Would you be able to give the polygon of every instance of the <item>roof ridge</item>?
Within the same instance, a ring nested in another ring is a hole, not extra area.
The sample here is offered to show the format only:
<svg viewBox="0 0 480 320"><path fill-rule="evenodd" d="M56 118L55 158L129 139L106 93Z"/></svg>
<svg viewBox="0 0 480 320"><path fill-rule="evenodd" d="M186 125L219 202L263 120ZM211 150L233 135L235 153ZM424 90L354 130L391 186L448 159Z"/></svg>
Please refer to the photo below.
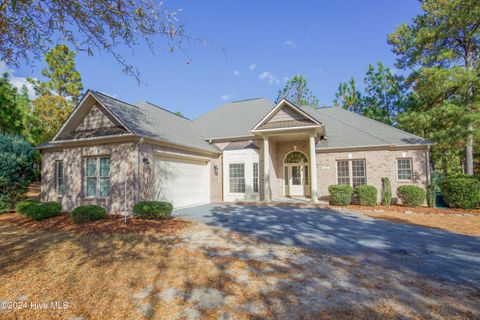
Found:
<svg viewBox="0 0 480 320"><path fill-rule="evenodd" d="M227 102L227 104L229 103L233 103L247 101L256 100L265 99L267 98L261 97L258 97L254 98L250 98L237 100L233 100L229 102Z"/></svg>
<svg viewBox="0 0 480 320"><path fill-rule="evenodd" d="M182 115L180 115L172 111L151 102L147 101L143 101L139 103L141 103L143 102L148 104L152 106L163 110L164 111L168 112L174 115L189 121L192 122L192 119L190 119Z"/></svg>
<svg viewBox="0 0 480 320"><path fill-rule="evenodd" d="M356 113L342 108L343 107L336 107L343 111L355 114L356 115L361 117L370 121L372 121L381 125L388 128L393 129L402 133L405 133L411 136L422 139L427 141L425 138L421 137L398 128L387 124L377 120L373 119L372 119L361 114Z"/></svg>
<svg viewBox="0 0 480 320"><path fill-rule="evenodd" d="M127 102L124 101L117 98L111 96L107 94L94 90L89 90L92 91L94 93L102 95L106 97L117 101L128 105L138 109L138 106L135 105L131 103Z"/></svg>

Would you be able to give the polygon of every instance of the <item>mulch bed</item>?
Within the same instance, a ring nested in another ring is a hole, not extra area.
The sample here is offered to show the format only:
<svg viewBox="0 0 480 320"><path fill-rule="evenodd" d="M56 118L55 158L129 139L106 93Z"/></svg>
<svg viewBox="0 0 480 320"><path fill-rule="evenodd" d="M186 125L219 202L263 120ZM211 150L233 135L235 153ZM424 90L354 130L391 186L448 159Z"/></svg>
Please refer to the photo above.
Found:
<svg viewBox="0 0 480 320"><path fill-rule="evenodd" d="M190 225L190 222L177 218L171 218L159 220L147 220L129 217L126 224L124 221L124 217L119 215L107 215L105 219L78 225L74 224L68 213L64 213L58 216L42 221L35 221L25 216L14 213L0 215L0 224L7 223L31 229L39 229L56 231L61 230L72 232L89 233L102 233L113 234L124 233L122 234L155 232L162 233L174 233Z"/></svg>
<svg viewBox="0 0 480 320"><path fill-rule="evenodd" d="M461 214L476 214L480 215L480 209L473 210L469 210L452 208L440 208L418 207L408 207L400 205L380 206L370 207L372 206L350 205L346 207L342 207L352 210L372 211L381 212L382 209L385 212L395 212L404 213L409 211L413 213L428 214L440 214L447 215L452 214L456 215Z"/></svg>

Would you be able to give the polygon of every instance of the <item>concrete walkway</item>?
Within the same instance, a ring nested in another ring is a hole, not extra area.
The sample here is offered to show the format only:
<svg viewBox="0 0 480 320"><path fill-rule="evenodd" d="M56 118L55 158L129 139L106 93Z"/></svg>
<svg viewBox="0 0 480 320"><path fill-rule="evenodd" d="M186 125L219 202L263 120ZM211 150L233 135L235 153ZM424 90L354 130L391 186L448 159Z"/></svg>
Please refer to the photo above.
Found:
<svg viewBox="0 0 480 320"><path fill-rule="evenodd" d="M480 238L467 236L441 230L374 219L350 212L337 211L329 209L255 206L222 205L211 204L173 211L175 216L250 235L265 240L286 245L292 245L327 253L354 257L365 263L374 263L402 269L407 267L410 271L420 274L480 288Z"/></svg>

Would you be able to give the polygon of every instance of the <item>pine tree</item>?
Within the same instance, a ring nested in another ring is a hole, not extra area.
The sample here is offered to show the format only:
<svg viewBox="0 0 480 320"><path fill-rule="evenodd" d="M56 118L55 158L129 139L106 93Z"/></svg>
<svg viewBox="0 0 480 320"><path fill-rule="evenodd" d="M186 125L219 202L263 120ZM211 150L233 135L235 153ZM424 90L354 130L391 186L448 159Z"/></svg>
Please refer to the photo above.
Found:
<svg viewBox="0 0 480 320"><path fill-rule="evenodd" d="M277 103L281 101L284 98L299 106L308 106L314 108L318 106L318 99L314 96L310 90L307 85L307 80L301 75L296 75L287 81L283 89L280 90L277 97L276 102Z"/></svg>

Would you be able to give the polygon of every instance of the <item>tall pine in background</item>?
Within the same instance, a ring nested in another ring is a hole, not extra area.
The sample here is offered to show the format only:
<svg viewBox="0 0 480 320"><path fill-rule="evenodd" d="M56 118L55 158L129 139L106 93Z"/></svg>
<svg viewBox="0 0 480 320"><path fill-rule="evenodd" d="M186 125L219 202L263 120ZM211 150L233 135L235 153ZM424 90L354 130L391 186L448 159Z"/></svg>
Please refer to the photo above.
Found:
<svg viewBox="0 0 480 320"><path fill-rule="evenodd" d="M401 121L404 127L414 132L422 132L437 143L442 155L444 170L447 166L447 151L460 147L464 149L464 172L471 175L474 171L474 150L475 140L479 138L480 104L480 1L464 0L422 0L422 8L424 13L415 17L411 24L403 24L387 37L397 57L397 67L413 71L410 78L418 103L409 109Z"/></svg>
<svg viewBox="0 0 480 320"><path fill-rule="evenodd" d="M74 58L76 54L65 45L61 44L56 46L46 54L45 59L47 66L42 71L42 75L47 78L47 82L34 79L28 79L33 85L38 96L33 102L33 113L36 123L36 129L34 133L35 139L35 143L41 143L52 139L55 134L66 120L81 96L83 88L80 74L76 69Z"/></svg>

